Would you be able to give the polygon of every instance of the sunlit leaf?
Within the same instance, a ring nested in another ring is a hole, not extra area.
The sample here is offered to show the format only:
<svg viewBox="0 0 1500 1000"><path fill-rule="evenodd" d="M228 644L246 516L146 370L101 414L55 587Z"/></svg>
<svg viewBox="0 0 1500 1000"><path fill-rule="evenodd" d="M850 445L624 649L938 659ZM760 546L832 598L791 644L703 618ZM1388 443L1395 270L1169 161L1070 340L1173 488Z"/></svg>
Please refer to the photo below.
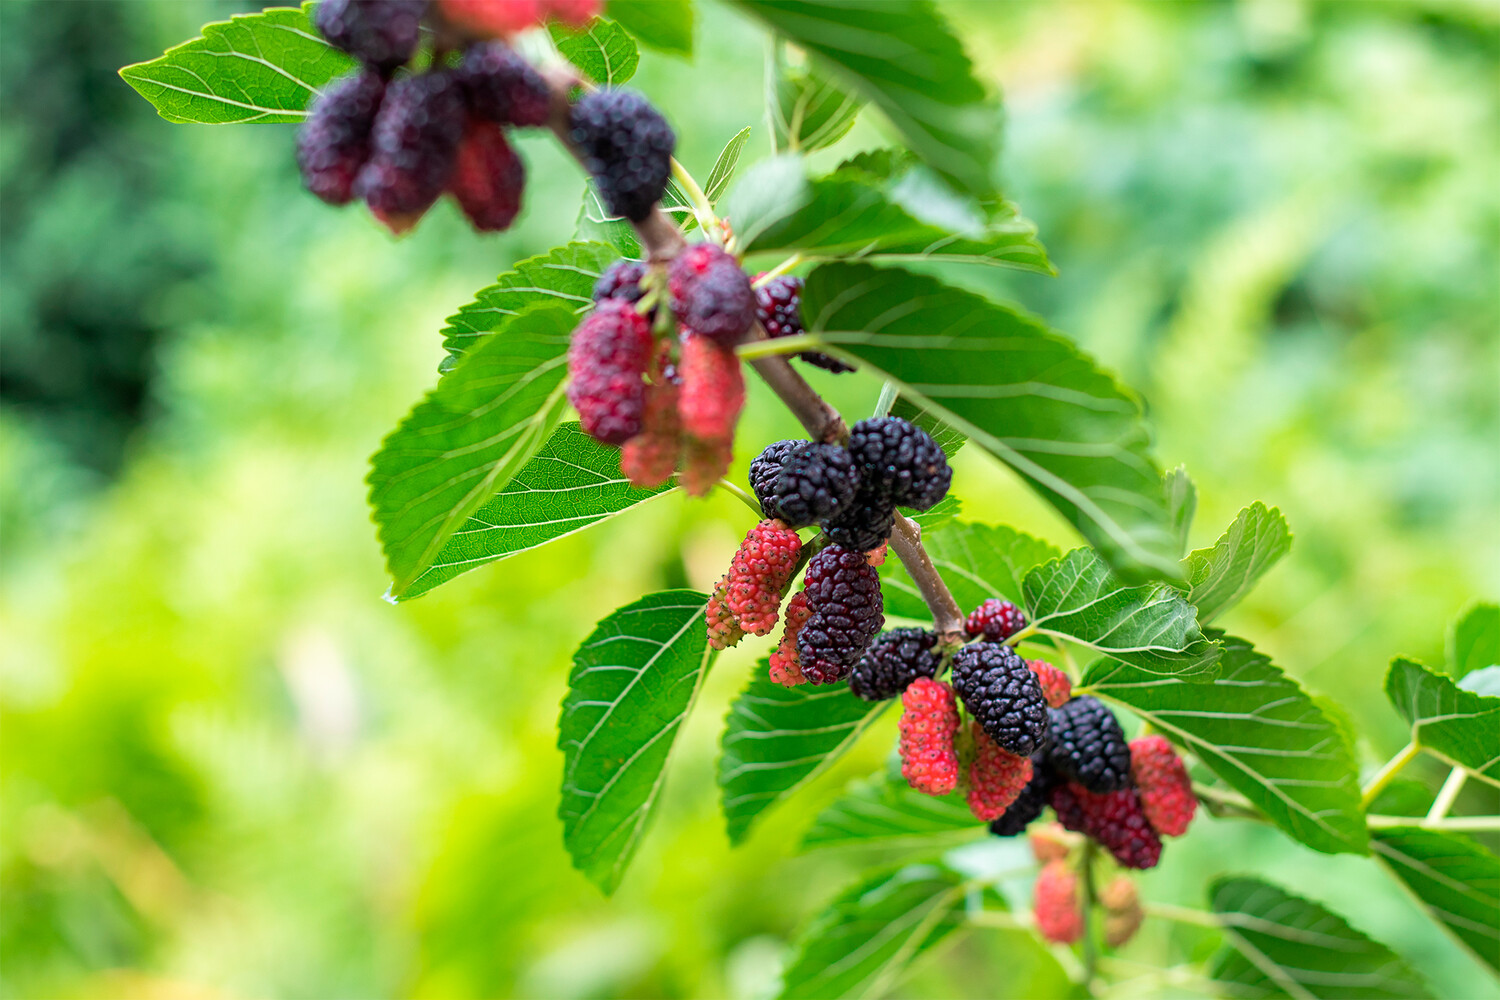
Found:
<svg viewBox="0 0 1500 1000"><path fill-rule="evenodd" d="M714 165L707 180L704 184L704 192L711 203L716 202L733 177L741 155L752 130L750 126L746 126L725 145Z"/></svg>
<svg viewBox="0 0 1500 1000"><path fill-rule="evenodd" d="M694 13L691 0L609 0L607 12L643 44L659 50L690 56L693 50L693 35Z"/></svg>
<svg viewBox="0 0 1500 1000"><path fill-rule="evenodd" d="M1411 890L1432 916L1490 968L1500 973L1500 859L1470 838L1450 832L1417 828L1413 826L1373 831L1371 847L1379 859Z"/></svg>
<svg viewBox="0 0 1500 1000"><path fill-rule="evenodd" d="M827 347L895 382L901 393L967 435L973 443L1011 466L1083 534L1129 583L1151 578L1182 579L1176 536L1168 519L1161 475L1149 453L1149 436L1138 400L1069 343L1033 319L974 294L902 269L833 262L816 268L807 278L802 304L805 323Z"/></svg>
<svg viewBox="0 0 1500 1000"><path fill-rule="evenodd" d="M1187 558L1189 582L1188 601L1197 607L1200 622L1206 624L1223 611L1238 603L1264 574L1282 558L1290 548L1292 537L1285 520L1278 509L1257 501L1240 511L1232 524L1212 547L1193 551Z"/></svg>
<svg viewBox="0 0 1500 1000"><path fill-rule="evenodd" d="M733 702L726 722L718 775L727 830L732 844L743 841L756 817L818 775L848 749L889 703L865 703L850 692L847 685L782 687L767 678L768 662L762 661L748 687Z"/></svg>
<svg viewBox="0 0 1500 1000"><path fill-rule="evenodd" d="M966 612L990 597L1008 599L1018 604L1022 602L1022 582L1030 569L1057 557L1057 550L1051 544L1009 527L965 522L952 522L923 535L923 545L961 608ZM916 586L898 559L887 559L881 570L886 613L892 616L922 620L929 617L929 611Z"/></svg>
<svg viewBox="0 0 1500 1000"><path fill-rule="evenodd" d="M617 23L607 18L596 17L579 30L555 21L548 26L559 52L589 80L603 86L617 86L629 80L634 74L639 62L639 53L630 35Z"/></svg>
<svg viewBox="0 0 1500 1000"><path fill-rule="evenodd" d="M877 996L897 981L915 958L963 926L967 891L963 875L944 866L921 863L868 875L835 898L798 938L795 953L784 973L780 998L790 1000ZM1004 909L1003 903L992 890L985 892L985 909Z"/></svg>
<svg viewBox="0 0 1500 1000"><path fill-rule="evenodd" d="M1283 831L1311 848L1327 853L1366 853L1367 839L1354 760L1337 725L1328 719L1301 688L1243 639L1209 632L1224 643L1218 676L1208 683L1189 683L1177 678L1156 676L1114 660L1102 659L1088 667L1081 686L1089 693L1122 705L1196 755L1222 779L1246 797Z"/></svg>
<svg viewBox="0 0 1500 1000"><path fill-rule="evenodd" d="M881 109L914 151L958 189L982 198L993 195L1001 116L999 104L976 79L965 51L929 0L805 0L793 4L782 0L736 0L737 5L816 58L832 75Z"/></svg>
<svg viewBox="0 0 1500 1000"><path fill-rule="evenodd" d="M1196 487L1184 466L1179 466L1164 475L1164 487L1170 522L1179 540L1178 551L1185 554L1189 543L1189 534L1196 511L1197 503Z"/></svg>
<svg viewBox="0 0 1500 1000"><path fill-rule="evenodd" d="M902 778L882 772L850 784L842 796L822 811L804 837L802 847L808 849L913 840L925 843L939 835L976 837L985 832L984 824L975 818L962 795L956 792L945 796L934 796L916 791Z"/></svg>
<svg viewBox="0 0 1500 1000"><path fill-rule="evenodd" d="M743 175L724 201L723 214L732 219L741 247L745 253L798 252L807 258L876 257L900 260L926 260L1006 266L1051 274L1051 266L1031 224L1020 217L1014 205L1002 202L992 216L981 212L977 203L962 202L921 164L907 163L892 177L877 176L851 164L823 177L810 177L806 162L799 155L787 154L757 164Z"/></svg>
<svg viewBox="0 0 1500 1000"><path fill-rule="evenodd" d="M1467 768L1484 779L1500 785L1500 697L1486 696L1462 689L1449 678L1409 659L1395 658L1385 680L1386 695L1412 728L1412 740L1421 746Z"/></svg>
<svg viewBox="0 0 1500 1000"><path fill-rule="evenodd" d="M480 290L473 301L448 318L442 332L444 348L450 353L443 367L450 368L479 340L503 329L524 309L538 303L555 302L580 315L592 306L592 288L599 275L619 255L614 249L601 243L575 242L517 262L512 270L499 275L494 283Z"/></svg>
<svg viewBox="0 0 1500 1000"><path fill-rule="evenodd" d="M1387 947L1370 939L1321 905L1290 894L1276 886L1253 878L1224 878L1210 887L1210 905L1223 925L1226 946L1212 960L1210 976L1230 988L1229 995L1237 997L1290 997L1336 1000L1396 1000L1431 996L1420 976Z"/></svg>
<svg viewBox="0 0 1500 1000"><path fill-rule="evenodd" d="M174 47L156 59L121 68L120 76L150 102L164 119L177 123L227 124L297 122L304 118L307 107L328 82L356 68L356 60L326 44L310 21L310 13L315 4L309 2L301 8L274 7L203 26L202 37Z"/></svg>
<svg viewBox="0 0 1500 1000"><path fill-rule="evenodd" d="M548 439L566 407L562 391L568 339L577 317L569 308L549 303L529 306L508 325L504 335L483 341L412 410L371 459L369 499L392 580L390 595L398 599L432 565L454 531L463 526L478 508L525 466Z"/></svg>
<svg viewBox="0 0 1500 1000"><path fill-rule="evenodd" d="M1447 672L1456 679L1475 671L1500 664L1500 605L1488 602L1474 602L1456 619L1450 628L1447 646Z"/></svg>
<svg viewBox="0 0 1500 1000"><path fill-rule="evenodd" d="M1128 586L1115 576L1093 550L1079 548L1029 571L1023 581L1024 603L1033 627L1039 632L1075 641L1153 674L1168 674L1189 679L1206 679L1219 656L1219 649L1200 629L1195 610L1176 589L1162 583Z"/></svg>
<svg viewBox="0 0 1500 1000"><path fill-rule="evenodd" d="M619 471L620 451L589 438L575 421L559 425L546 443L501 491L488 500L453 533L429 568L401 595L403 600L414 598L467 571L524 552L589 527L673 489L670 483L651 489L634 488Z"/></svg>
<svg viewBox="0 0 1500 1000"><path fill-rule="evenodd" d="M564 825L564 841L576 867L608 894L614 891L647 827L665 778L665 771L677 733L693 704L714 651L707 645L704 623L705 594L676 590L650 594L603 619L576 652L559 723L559 743L565 760L559 816Z"/></svg>

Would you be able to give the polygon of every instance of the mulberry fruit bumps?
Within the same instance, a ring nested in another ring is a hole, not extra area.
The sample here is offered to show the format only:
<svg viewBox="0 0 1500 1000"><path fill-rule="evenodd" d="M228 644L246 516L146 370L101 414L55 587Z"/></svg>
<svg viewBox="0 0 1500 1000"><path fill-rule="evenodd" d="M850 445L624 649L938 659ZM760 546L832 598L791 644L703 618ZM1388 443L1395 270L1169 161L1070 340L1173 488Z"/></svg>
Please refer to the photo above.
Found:
<svg viewBox="0 0 1500 1000"><path fill-rule="evenodd" d="M1075 782L1065 782L1052 790L1050 802L1060 823L1066 828L1093 838L1108 850L1123 867L1148 870L1159 862L1162 846L1160 839L1145 816L1138 793L1133 787L1106 793L1094 793Z"/></svg>
<svg viewBox="0 0 1500 1000"><path fill-rule="evenodd" d="M728 606L727 598L728 584L728 573L720 580L711 594L705 610L708 644L717 651L735 646L745 635Z"/></svg>
<svg viewBox="0 0 1500 1000"><path fill-rule="evenodd" d="M971 727L973 747L973 756L969 766L969 787L967 798L971 811L978 819L987 822L999 819L1016 800L1029 783L1033 775L1033 763L1028 757L1012 754L998 747L977 722L972 722Z"/></svg>
<svg viewBox="0 0 1500 1000"><path fill-rule="evenodd" d="M646 293L641 283L647 272L647 267L644 262L628 259L620 259L611 264L595 283L592 293L593 300L597 302L607 299L618 299L632 303L638 302Z"/></svg>
<svg viewBox="0 0 1500 1000"><path fill-rule="evenodd" d="M873 702L884 701L898 696L918 677L934 678L943 663L936 633L924 629L907 627L880 633L852 669L849 679L851 691L861 699Z"/></svg>
<svg viewBox="0 0 1500 1000"><path fill-rule="evenodd" d="M945 455L931 436L924 430L904 419L888 416L861 420L851 430L849 449L860 469L863 487L873 495L897 505L924 511L938 503L948 492L952 474Z"/></svg>
<svg viewBox="0 0 1500 1000"><path fill-rule="evenodd" d="M551 108L551 94L544 79L530 64L504 43L491 42L474 45L465 52L456 74L465 92L469 110L473 116L495 124L514 126L541 126L547 124Z"/></svg>
<svg viewBox="0 0 1500 1000"><path fill-rule="evenodd" d="M784 628L780 643L769 659L769 677L773 682L789 687L805 683L807 679L802 672L797 650L797 637L811 615L805 591L800 591L787 601L784 611Z"/></svg>
<svg viewBox="0 0 1500 1000"><path fill-rule="evenodd" d="M902 775L914 789L932 795L944 795L954 790L957 784L959 764L954 742L960 722L952 688L929 678L917 678L902 695L903 713L899 721L899 751L902 762Z"/></svg>
<svg viewBox="0 0 1500 1000"><path fill-rule="evenodd" d="M745 398L745 387L741 365L736 355L705 337L690 333L682 340L679 373L682 387L679 399L679 413L683 431L691 437L704 441L730 441Z"/></svg>
<svg viewBox="0 0 1500 1000"><path fill-rule="evenodd" d="M1062 860L1047 862L1038 875L1033 890L1033 914L1038 931L1047 940L1061 944L1072 944L1082 938L1085 928L1085 918L1078 874Z"/></svg>
<svg viewBox="0 0 1500 1000"><path fill-rule="evenodd" d="M1157 734L1132 741L1129 745L1132 776L1139 793L1145 814L1152 827L1161 835L1177 837L1185 834L1195 814L1197 803L1186 767L1168 740Z"/></svg>
<svg viewBox="0 0 1500 1000"><path fill-rule="evenodd" d="M749 279L733 256L713 244L701 243L687 248L672 261L669 270L669 287L673 312L681 325L695 333L712 339L725 348L733 348L749 329L755 314L755 298Z"/></svg>
<svg viewBox="0 0 1500 1000"><path fill-rule="evenodd" d="M878 573L861 552L829 544L809 561L805 577L805 591L812 614L798 636L798 657L803 674L814 684L833 683L844 678L866 649L883 624L883 604Z"/></svg>
<svg viewBox="0 0 1500 1000"><path fill-rule="evenodd" d="M989 829L994 836L1013 837L1021 833L1042 814L1048 804L1051 792L1056 780L1055 775L1043 754L1033 754L1031 759L1033 766L1032 778L1003 815L990 824Z"/></svg>
<svg viewBox="0 0 1500 1000"><path fill-rule="evenodd" d="M358 175L355 189L379 220L397 234L409 229L443 192L452 177L465 124L462 93L451 72L434 71L393 81L388 87L373 129L370 158Z"/></svg>
<svg viewBox="0 0 1500 1000"><path fill-rule="evenodd" d="M385 83L376 71L366 70L350 75L332 84L314 104L307 119L298 132L297 159L304 183L308 190L327 203L336 205L348 203L354 196L355 179L370 155L371 132L385 92Z"/></svg>
<svg viewBox="0 0 1500 1000"><path fill-rule="evenodd" d="M675 135L666 121L645 97L633 91L605 88L586 95L573 106L570 115L570 138L582 153L585 166L594 179L603 200L612 213L637 222L646 218L665 190L670 174L670 161L675 145Z"/></svg>
<svg viewBox="0 0 1500 1000"><path fill-rule="evenodd" d="M800 296L804 280L787 274L766 280L755 288L756 316L768 336L773 339L799 335L805 332L800 312ZM822 352L804 351L797 355L803 361L834 373L852 372L852 367ZM756 280L760 281L764 275L759 275Z"/></svg>
<svg viewBox="0 0 1500 1000"><path fill-rule="evenodd" d="M780 468L768 488L766 501L781 519L795 527L804 527L827 519L853 500L858 484L856 471L847 450L837 445L805 440L787 451Z"/></svg>
<svg viewBox="0 0 1500 1000"><path fill-rule="evenodd" d="M775 488L782 469L789 455L803 442L792 438L775 442L765 448L751 463L749 470L749 483L765 515L785 520L777 504Z"/></svg>
<svg viewBox="0 0 1500 1000"><path fill-rule="evenodd" d="M1072 699L1060 708L1049 710L1052 741L1051 760L1060 773L1093 792L1109 792L1128 787L1131 781L1131 752L1119 723L1109 709L1096 699L1086 696Z"/></svg>
<svg viewBox="0 0 1500 1000"><path fill-rule="evenodd" d="M325 0L314 9L314 25L331 45L351 55L387 76L410 59L419 44L421 20L427 6L427 0Z"/></svg>
<svg viewBox="0 0 1500 1000"><path fill-rule="evenodd" d="M1066 673L1053 665L1042 660L1027 660L1027 665L1036 676L1044 698L1050 708L1060 708L1072 698L1071 680Z"/></svg>
<svg viewBox="0 0 1500 1000"><path fill-rule="evenodd" d="M990 597L982 603L966 618L965 627L967 634L973 637L981 637L992 642L1001 642L1020 631L1027 623L1024 613L1012 602Z"/></svg>
<svg viewBox="0 0 1500 1000"><path fill-rule="evenodd" d="M651 360L653 342L646 321L627 303L606 299L575 329L568 353L570 374L568 398L580 414L583 430L596 439L609 444L621 444L642 431L646 387L642 378Z"/></svg>
<svg viewBox="0 0 1500 1000"><path fill-rule="evenodd" d="M832 518L821 524L832 542L843 547L860 551L867 551L878 548L887 542L895 522L896 512L894 505L887 501L870 495L862 486L851 502Z"/></svg>
<svg viewBox="0 0 1500 1000"><path fill-rule="evenodd" d="M507 141L502 127L488 122L471 122L459 149L453 177L449 184L449 189L476 230L483 232L496 232L508 229L520 210L525 178L525 166Z"/></svg>
<svg viewBox="0 0 1500 1000"><path fill-rule="evenodd" d="M1035 675L1012 648L999 643L979 642L964 647L955 653L952 663L952 684L968 710L1000 748L1017 755L1028 756L1044 744L1048 729L1047 708Z"/></svg>
<svg viewBox="0 0 1500 1000"><path fill-rule="evenodd" d="M778 621L782 593L796 568L800 546L798 534L778 521L767 519L753 527L733 557L727 580L726 604L744 632L755 635L767 635Z"/></svg>
<svg viewBox="0 0 1500 1000"><path fill-rule="evenodd" d="M624 443L621 452L621 470L632 485L641 488L653 488L666 482L673 475L680 449L680 422L678 411L679 386L664 377L646 388L641 432Z"/></svg>

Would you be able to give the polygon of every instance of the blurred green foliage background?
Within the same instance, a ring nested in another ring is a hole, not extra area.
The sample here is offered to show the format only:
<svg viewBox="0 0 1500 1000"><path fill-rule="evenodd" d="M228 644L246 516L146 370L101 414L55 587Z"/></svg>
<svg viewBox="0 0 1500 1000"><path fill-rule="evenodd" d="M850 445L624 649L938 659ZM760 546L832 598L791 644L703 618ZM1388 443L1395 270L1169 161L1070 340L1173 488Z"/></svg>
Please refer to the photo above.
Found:
<svg viewBox="0 0 1500 1000"><path fill-rule="evenodd" d="M561 764L553 728L571 651L597 618L650 588L711 585L748 523L736 501L669 499L393 608L364 501L364 459L436 375L441 320L513 261L568 239L581 186L577 170L539 136L522 140L531 178L522 222L504 237L478 238L445 203L407 239L393 242L362 211L328 209L298 188L290 126L168 126L114 74L248 5L195 0L101 3L10 2L0 5L0 303L4 340L0 451L0 752L0 993L9 997L757 997L773 986L786 940L855 871L894 852L794 854L802 829L848 780L880 768L895 727L888 717L854 753L771 817L743 850L727 849L712 772L723 712L767 642L751 640L721 659L679 744L660 818L617 897L606 901L568 865L554 815ZM1370 767L1405 742L1378 684L1394 652L1441 662L1444 624L1472 597L1500 595L1500 12L1495 3L944 2L982 73L1006 93L1007 190L1039 224L1060 278L960 269L948 277L1024 303L1076 338L1147 396L1164 466L1186 463L1201 489L1194 545L1207 544L1249 500L1279 504L1298 536L1291 555L1225 623L1349 712ZM1207 820L1142 881L1147 898L1199 905L1209 875L1252 870L1330 904L1419 965L1442 996L1500 996L1496 986L1366 860L1315 856L1266 827ZM684 163L704 173L727 138L752 123L751 158L766 155L760 34L730 11L702 3L694 63L646 52L636 81L677 125ZM902 996L1064 995L1056 963L1019 935L981 931L921 970ZM954 483L971 519L1006 521L1071 546L1069 530L1000 469L965 451ZM742 427L738 462L795 428L758 387ZM1168 966L1203 953L1193 934L1153 925L1125 954ZM812 373L848 413L870 407L879 386ZM827 159L886 141L870 114ZM1495 796L1471 784L1457 811L1496 810Z"/></svg>

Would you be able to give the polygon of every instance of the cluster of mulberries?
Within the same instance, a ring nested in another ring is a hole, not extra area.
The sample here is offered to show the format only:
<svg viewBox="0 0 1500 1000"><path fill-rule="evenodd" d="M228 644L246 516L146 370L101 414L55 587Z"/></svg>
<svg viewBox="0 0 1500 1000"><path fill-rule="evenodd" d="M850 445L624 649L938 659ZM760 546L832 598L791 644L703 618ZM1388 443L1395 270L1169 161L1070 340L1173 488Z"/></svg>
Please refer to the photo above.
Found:
<svg viewBox="0 0 1500 1000"><path fill-rule="evenodd" d="M599 360L588 356L570 357L570 398L582 417L584 429L606 443L622 445L621 470L634 486L658 486L680 469L680 483L691 495L703 496L726 472L732 458L733 432L746 398L743 372L734 348L753 324L753 295L748 277L733 256L715 245L698 244L682 252L663 270L635 260L617 260L597 280L593 293L595 312L625 308L640 316L641 323L657 337L652 366L613 393L594 394L585 387L598 383ZM636 416L631 432L609 437L591 431L588 412L626 410ZM787 520L768 507L767 517Z"/></svg>
<svg viewBox="0 0 1500 1000"><path fill-rule="evenodd" d="M848 446L806 441L783 441L772 444L752 463L750 482L765 512L797 527L819 524L833 543L850 550L867 551L879 548L889 537L899 506L926 511L947 495L952 473L943 451L926 431L899 417L881 417L862 420L852 427Z"/></svg>
<svg viewBox="0 0 1500 1000"><path fill-rule="evenodd" d="M448 0L326 0L315 8L314 23L330 44L360 59L363 68L331 84L314 102L297 138L297 159L306 188L324 201L338 206L361 198L380 222L396 234L408 231L445 192L452 195L475 229L488 232L508 229L520 210L526 170L505 135L508 128L543 126L551 115L552 97L543 78L505 43L494 39L552 16L581 24L597 13L597 0L580 3L492 0L489 4ZM470 43L456 68L437 60L425 71L397 76L419 50L424 18L436 18ZM520 21L483 16L481 6L523 17Z"/></svg>

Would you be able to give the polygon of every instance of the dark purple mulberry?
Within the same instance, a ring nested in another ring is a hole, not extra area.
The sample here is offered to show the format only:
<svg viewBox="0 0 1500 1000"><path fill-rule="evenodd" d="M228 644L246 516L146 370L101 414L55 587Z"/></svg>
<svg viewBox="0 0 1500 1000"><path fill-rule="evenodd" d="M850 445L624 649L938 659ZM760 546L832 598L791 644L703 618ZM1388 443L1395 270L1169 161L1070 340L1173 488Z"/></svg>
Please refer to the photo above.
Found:
<svg viewBox="0 0 1500 1000"><path fill-rule="evenodd" d="M1056 786L1051 792L1050 801L1059 821L1065 828L1091 837L1107 849L1123 867L1148 870L1159 862L1163 843L1146 818L1139 795L1133 787L1106 793L1093 793L1077 783L1069 782Z"/></svg>
<svg viewBox="0 0 1500 1000"><path fill-rule="evenodd" d="M1034 753L1031 758L1033 766L1032 778L1016 799L999 818L990 823L989 829L992 834L1003 837L1013 837L1021 833L1040 816L1048 804L1051 793L1058 780L1044 753Z"/></svg>
<svg viewBox="0 0 1500 1000"><path fill-rule="evenodd" d="M669 287L673 312L681 324L702 335L710 337L725 347L733 348L750 328L754 318L755 296L749 279L734 257L715 245L701 242L687 248L673 260L669 270Z"/></svg>
<svg viewBox="0 0 1500 1000"><path fill-rule="evenodd" d="M861 420L851 430L849 448L861 470L862 486L874 494L888 499L896 505L921 510L930 509L948 493L952 473L943 451L926 431L901 418L888 416Z"/></svg>
<svg viewBox="0 0 1500 1000"><path fill-rule="evenodd" d="M427 6L427 0L325 0L314 9L313 23L331 45L353 56L387 76L410 59L419 44L421 20Z"/></svg>
<svg viewBox="0 0 1500 1000"><path fill-rule="evenodd" d="M776 501L775 486L788 455L803 442L794 438L775 442L768 446L752 461L749 471L749 483L761 506L765 516L784 520Z"/></svg>
<svg viewBox="0 0 1500 1000"><path fill-rule="evenodd" d="M329 86L314 104L297 137L297 160L306 188L329 204L344 204L353 199L355 179L370 155L371 134L385 91L385 83L377 72L366 70L349 75Z"/></svg>
<svg viewBox="0 0 1500 1000"><path fill-rule="evenodd" d="M770 339L799 335L805 332L800 311L800 293L804 283L801 277L783 275L771 279L756 287L757 318ZM852 367L824 353L805 350L797 355L803 361L834 373L854 371Z"/></svg>
<svg viewBox="0 0 1500 1000"><path fill-rule="evenodd" d="M462 93L451 72L439 70L397 80L390 84L373 129L370 158L358 176L354 193L363 197L376 217L398 234L411 227L442 193L453 176L466 123Z"/></svg>
<svg viewBox="0 0 1500 1000"><path fill-rule="evenodd" d="M875 549L886 542L893 528L896 515L895 505L888 499L869 490L862 484L851 501L837 515L821 524L830 539L837 545L861 551Z"/></svg>
<svg viewBox="0 0 1500 1000"><path fill-rule="evenodd" d="M966 619L965 627L967 634L973 637L983 637L989 641L1001 642L1018 632L1027 624L1025 615L1014 603L996 598L989 598L982 602Z"/></svg>
<svg viewBox="0 0 1500 1000"><path fill-rule="evenodd" d="M593 286L592 297L596 303L605 299L617 299L632 303L638 302L646 293L640 284L648 269L644 262L630 259L620 259L611 264L603 273Z"/></svg>
<svg viewBox="0 0 1500 1000"><path fill-rule="evenodd" d="M853 668L850 677L850 688L855 695L866 701L883 701L900 695L912 681L919 677L933 678L942 664L942 651L937 648L938 637L933 631L906 626L879 634Z"/></svg>
<svg viewBox="0 0 1500 1000"><path fill-rule="evenodd" d="M570 111L570 138L580 151L604 201L611 212L636 222L645 219L665 190L670 174L670 163L676 137L668 123L646 98L634 91L605 88L583 96Z"/></svg>
<svg viewBox="0 0 1500 1000"><path fill-rule="evenodd" d="M789 451L770 488L772 506L779 510L778 517L793 527L802 527L822 521L836 514L854 498L857 488L857 475L848 451L840 446L805 440Z"/></svg>
<svg viewBox="0 0 1500 1000"><path fill-rule="evenodd" d="M467 50L456 72L466 94L470 112L475 116L500 125L541 126L547 124L551 108L551 96L545 80L530 64L503 42L475 44Z"/></svg>
<svg viewBox="0 0 1500 1000"><path fill-rule="evenodd" d="M1059 772L1092 792L1104 793L1131 786L1131 752L1119 722L1106 706L1093 697L1080 696L1055 709L1049 709L1052 762Z"/></svg>
<svg viewBox="0 0 1500 1000"><path fill-rule="evenodd" d="M952 683L969 712L1000 747L1014 754L1028 756L1044 745L1048 728L1048 710L1035 675L1013 648L998 643L978 642L962 648L954 655L952 663Z"/></svg>
<svg viewBox="0 0 1500 1000"><path fill-rule="evenodd" d="M803 674L814 684L833 683L843 678L864 652L883 624L883 604L878 574L862 552L830 544L810 560L805 577L805 590L812 615L798 635L798 656Z"/></svg>

